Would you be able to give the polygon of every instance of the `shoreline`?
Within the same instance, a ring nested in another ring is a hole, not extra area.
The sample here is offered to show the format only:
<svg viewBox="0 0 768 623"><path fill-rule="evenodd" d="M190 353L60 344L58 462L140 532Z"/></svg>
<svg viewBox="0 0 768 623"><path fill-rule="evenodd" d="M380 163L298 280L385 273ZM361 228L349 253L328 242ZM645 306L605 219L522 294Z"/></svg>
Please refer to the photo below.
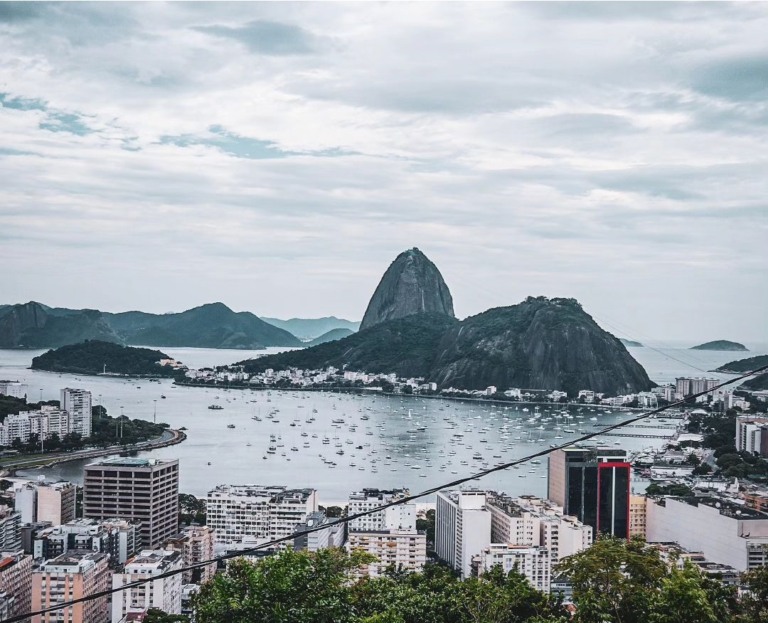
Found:
<svg viewBox="0 0 768 623"><path fill-rule="evenodd" d="M22 464L16 463L9 463L0 468L0 477L13 476L16 471L35 468L46 468L71 461L95 458L121 453L127 451L123 445L104 448L96 448L76 453L70 453L57 455L53 452L51 458L41 457ZM186 440L187 436L185 432L177 429L166 429L171 435L170 439L165 436L137 444L127 449L130 452L144 452L179 444Z"/></svg>

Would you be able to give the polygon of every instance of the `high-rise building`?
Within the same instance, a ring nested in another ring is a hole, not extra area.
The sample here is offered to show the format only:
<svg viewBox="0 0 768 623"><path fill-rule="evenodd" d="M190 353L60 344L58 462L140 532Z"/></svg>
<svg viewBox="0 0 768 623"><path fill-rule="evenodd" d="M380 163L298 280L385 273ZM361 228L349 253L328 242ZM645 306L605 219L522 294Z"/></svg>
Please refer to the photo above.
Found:
<svg viewBox="0 0 768 623"><path fill-rule="evenodd" d="M157 548L166 540L177 533L179 509L179 464L177 459L168 460L136 458L115 458L89 464L84 469L83 500L83 517L103 520L119 517L134 523L141 522L141 548Z"/></svg>
<svg viewBox="0 0 768 623"><path fill-rule="evenodd" d="M312 552L333 547L342 547L346 539L346 532L344 524L335 519L330 519L321 511L317 511L309 514L305 523L296 525L296 532L301 532L311 528L316 528L314 532L303 534L294 538L294 551L305 550Z"/></svg>
<svg viewBox="0 0 768 623"><path fill-rule="evenodd" d="M21 514L7 507L0 506L0 552L11 552L21 549Z"/></svg>
<svg viewBox="0 0 768 623"><path fill-rule="evenodd" d="M702 392L709 391L720 383L719 379L695 377L697 378L684 377L676 378L675 393L683 397L701 393Z"/></svg>
<svg viewBox="0 0 768 623"><path fill-rule="evenodd" d="M16 381L4 380L0 380L0 395L4 395L17 398L26 398L28 389L28 385Z"/></svg>
<svg viewBox="0 0 768 623"><path fill-rule="evenodd" d="M768 457L768 418L764 417L744 416L740 416L736 418L736 426L735 443L737 451L742 451L762 456L763 457Z"/></svg>
<svg viewBox="0 0 768 623"><path fill-rule="evenodd" d="M256 544L291 535L298 524L304 523L310 513L317 511L317 492L313 489L288 489L282 486L242 485L219 485L207 495L207 525L214 530L216 544L230 545L242 542L244 539ZM292 544L286 543L280 544L280 548L288 547Z"/></svg>
<svg viewBox="0 0 768 623"><path fill-rule="evenodd" d="M116 567L125 563L127 559L137 551L140 524L118 519L103 521L91 519L78 519L68 523L37 529L31 537L31 545L29 550L35 559L50 559L74 550L85 550L109 554L109 567Z"/></svg>
<svg viewBox="0 0 768 623"><path fill-rule="evenodd" d="M524 496L513 498L500 493L488 492L486 508L491 512L491 543L519 546L539 546L545 548L549 553L553 566L563 558L573 555L589 547L593 541L593 527L584 524L574 517L565 515L562 508L549 501L532 496Z"/></svg>
<svg viewBox="0 0 768 623"><path fill-rule="evenodd" d="M32 610L39 610L67 601L75 600L108 589L109 582L108 558L106 554L80 551L65 554L46 561L32 573ZM109 613L107 597L103 596L76 604L72 606L32 617L32 623L93 623L108 620Z"/></svg>
<svg viewBox="0 0 768 623"><path fill-rule="evenodd" d="M630 518L629 537L637 536L646 539L646 495L630 495Z"/></svg>
<svg viewBox="0 0 768 623"><path fill-rule="evenodd" d="M69 522L75 519L76 489L74 484L68 482L48 483L43 481L25 483L15 490L15 509L21 513L21 519L22 523L48 522L57 525Z"/></svg>
<svg viewBox="0 0 768 623"><path fill-rule="evenodd" d="M435 546L436 554L454 569L460 572L463 578L469 577L471 573L472 557L476 555L491 543L491 514L486 505L487 497L485 491L470 490L466 491L442 491L437 493L435 531Z"/></svg>
<svg viewBox="0 0 768 623"><path fill-rule="evenodd" d="M473 575L481 575L498 564L506 574L514 570L526 577L533 587L542 592L550 592L551 570L552 566L550 552L544 547L538 546L515 545L507 543L494 543L482 549L479 555L473 556Z"/></svg>
<svg viewBox="0 0 768 623"><path fill-rule="evenodd" d="M112 598L112 623L120 623L129 612L139 612L154 608L159 609L169 614L181 614L182 575L177 573L113 593ZM143 550L136 556L127 561L123 573L115 573L112 577L112 588L117 589L139 580L147 580L152 577L181 569L183 560L178 552L162 550Z"/></svg>
<svg viewBox="0 0 768 623"><path fill-rule="evenodd" d="M60 390L60 408L67 411L70 417L70 424L71 432L78 433L84 438L90 437L92 433L92 397L90 391L79 389L66 388Z"/></svg>
<svg viewBox="0 0 768 623"><path fill-rule="evenodd" d="M629 537L630 476L632 466L627 461L626 450L611 448L589 448L570 447L555 450L549 455L548 486L548 498L563 508L565 515L571 515L593 528L595 536L601 533L625 538Z"/></svg>
<svg viewBox="0 0 768 623"><path fill-rule="evenodd" d="M181 554L183 566L188 566L197 564L207 560L211 560L214 556L214 537L212 529L208 526L187 526L178 534L167 541L164 546L166 550L176 551ZM182 580L183 584L201 584L206 582L214 576L216 571L216 562L211 564L183 572Z"/></svg>
<svg viewBox="0 0 768 623"><path fill-rule="evenodd" d="M32 557L21 551L0 553L0 594L5 594L6 617L22 614L30 611L31 605L32 565Z"/></svg>
<svg viewBox="0 0 768 623"><path fill-rule="evenodd" d="M417 571L422 569L426 561L426 533L416 530L416 506L412 504L399 504L391 507L351 521L349 525L347 546L349 550L363 550L376 556L376 561L359 570L358 574L373 577L379 576L390 566L399 569ZM404 497L409 492L404 489L388 490L364 489L350 495L348 506L348 516L369 510Z"/></svg>

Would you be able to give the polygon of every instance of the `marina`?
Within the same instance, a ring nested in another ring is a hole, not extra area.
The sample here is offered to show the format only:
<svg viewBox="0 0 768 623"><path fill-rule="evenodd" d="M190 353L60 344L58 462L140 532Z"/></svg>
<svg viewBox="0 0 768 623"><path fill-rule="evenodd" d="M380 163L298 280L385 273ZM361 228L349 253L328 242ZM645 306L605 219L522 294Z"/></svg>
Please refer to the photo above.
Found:
<svg viewBox="0 0 768 623"><path fill-rule="evenodd" d="M244 390L198 387L175 387L170 380L156 381L70 375L27 370L30 360L40 351L0 351L0 377L17 379L29 385L32 400L57 398L61 387L81 387L92 391L95 404L104 404L110 414L152 420L156 409L158 422L165 422L174 428L186 427L187 440L182 444L138 455L180 459L180 489L199 496L220 483L261 483L316 488L324 500L342 500L353 490L365 487L407 487L416 491L566 442L582 434L634 417L636 412L592 405L573 405L505 403L395 395L320 392ZM590 442L620 447L633 451L660 446L676 433L677 421L667 415L663 421L650 420L620 433L605 433ZM484 477L482 486L506 491L510 494L545 495L547 459ZM204 349L167 349L171 355L192 366L213 365L234 361L246 353ZM50 478L81 482L84 461L73 461L42 470L31 470L18 474L34 478L43 474ZM219 405L221 409L209 410L209 405Z"/></svg>

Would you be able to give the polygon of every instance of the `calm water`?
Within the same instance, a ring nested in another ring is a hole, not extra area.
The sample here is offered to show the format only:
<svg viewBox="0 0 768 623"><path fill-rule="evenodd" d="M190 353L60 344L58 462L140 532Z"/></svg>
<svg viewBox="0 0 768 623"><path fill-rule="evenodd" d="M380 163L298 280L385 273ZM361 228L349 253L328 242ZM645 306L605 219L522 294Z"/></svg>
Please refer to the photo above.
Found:
<svg viewBox="0 0 768 623"><path fill-rule="evenodd" d="M563 414L563 409L525 405L505 405L413 397L340 395L331 393L176 388L167 380L155 382L57 374L28 370L32 357L43 351L0 351L0 376L29 384L31 400L58 398L58 389L68 386L87 388L114 416L122 412L131 418L154 419L187 429L188 440L180 445L153 451L152 456L180 459L181 491L202 495L219 483L258 483L317 488L324 503L344 500L350 491L364 487L408 487L413 491L425 489L496 463L511 460L578 436L578 430L593 431L596 425L613 423L629 417L629 413L585 407ZM631 352L658 383L673 380L675 376L701 374L690 365L707 370L739 357L737 353L698 352L671 348L658 352L645 348L632 348ZM546 494L546 460L483 478L482 486L519 494ZM162 350L193 367L230 363L256 354L248 351L167 348ZM31 470L22 474L81 482L83 462L72 462L44 470ZM604 442L631 450L662 444L662 439L604 437ZM645 434L668 434L662 423L659 429L641 429ZM207 409L212 404L221 405L221 410ZM274 445L275 454L266 453Z"/></svg>

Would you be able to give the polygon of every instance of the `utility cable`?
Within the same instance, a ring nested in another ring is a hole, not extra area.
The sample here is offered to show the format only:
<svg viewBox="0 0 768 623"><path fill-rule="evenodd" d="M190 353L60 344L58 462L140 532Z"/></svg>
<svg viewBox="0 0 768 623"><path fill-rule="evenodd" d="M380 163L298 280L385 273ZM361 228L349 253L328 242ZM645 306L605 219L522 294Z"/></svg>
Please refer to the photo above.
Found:
<svg viewBox="0 0 768 623"><path fill-rule="evenodd" d="M297 531L287 536L277 538L253 547L238 551L230 552L212 559L200 562L128 583L120 587L99 591L83 597L63 602L38 610L4 619L5 623L19 623L33 617L38 616L104 597L155 581L171 577L225 560L249 555L324 529L331 526L348 523L353 520L363 517L434 494L444 489L454 488L471 481L550 454L555 451L586 441L675 407L681 406L689 401L713 392L723 387L757 374L768 371L767 365L723 382L707 390L688 396L681 400L658 408L577 438L509 462L503 463L428 489L415 494L405 496L373 508L340 518L335 521Z"/></svg>

